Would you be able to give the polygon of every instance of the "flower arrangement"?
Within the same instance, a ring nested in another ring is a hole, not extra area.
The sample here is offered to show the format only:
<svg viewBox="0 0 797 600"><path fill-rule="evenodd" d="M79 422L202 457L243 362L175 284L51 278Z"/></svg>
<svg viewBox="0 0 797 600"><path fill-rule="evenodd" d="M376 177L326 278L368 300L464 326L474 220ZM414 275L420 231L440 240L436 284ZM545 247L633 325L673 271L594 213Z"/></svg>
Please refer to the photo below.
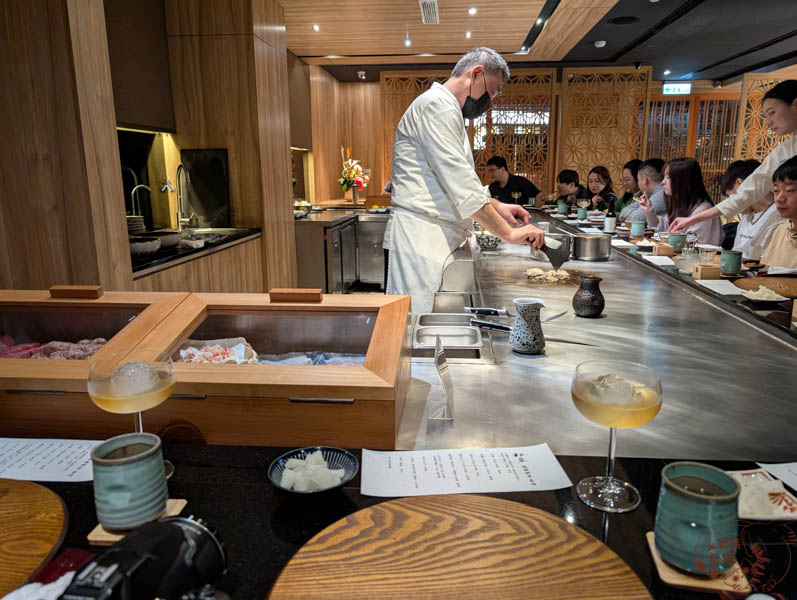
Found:
<svg viewBox="0 0 797 600"><path fill-rule="evenodd" d="M362 192L370 182L370 177L364 173L359 161L351 159L350 149L346 148L346 156L344 159L343 149L341 146L341 157L343 160L343 166L342 175L338 180L344 192L355 187L357 191Z"/></svg>

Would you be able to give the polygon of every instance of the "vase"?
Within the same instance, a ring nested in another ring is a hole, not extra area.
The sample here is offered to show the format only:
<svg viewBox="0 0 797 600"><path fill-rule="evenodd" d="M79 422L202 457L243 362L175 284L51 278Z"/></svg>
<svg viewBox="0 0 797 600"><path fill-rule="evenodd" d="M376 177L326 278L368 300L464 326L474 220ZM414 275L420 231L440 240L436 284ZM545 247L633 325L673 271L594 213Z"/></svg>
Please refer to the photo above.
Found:
<svg viewBox="0 0 797 600"><path fill-rule="evenodd" d="M510 337L510 344L513 351L522 354L540 354L545 346L545 341L541 326L540 311L544 306L543 302L536 298L519 298L513 300L516 310L515 318Z"/></svg>
<svg viewBox="0 0 797 600"><path fill-rule="evenodd" d="M572 304L575 314L580 317L591 318L596 318L601 314L605 306L605 300L599 287L599 284L602 278L594 276L586 276L581 279L580 285L573 298Z"/></svg>
<svg viewBox="0 0 797 600"><path fill-rule="evenodd" d="M353 203L356 205L358 202L358 189L355 187L352 188L352 193Z"/></svg>

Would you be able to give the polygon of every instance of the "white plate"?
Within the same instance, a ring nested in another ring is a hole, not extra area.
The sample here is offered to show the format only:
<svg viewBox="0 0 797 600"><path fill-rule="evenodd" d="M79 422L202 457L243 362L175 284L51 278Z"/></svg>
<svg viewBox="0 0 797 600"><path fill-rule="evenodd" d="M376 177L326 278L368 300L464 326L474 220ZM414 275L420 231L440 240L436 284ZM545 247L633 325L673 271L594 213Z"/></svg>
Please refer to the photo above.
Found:
<svg viewBox="0 0 797 600"><path fill-rule="evenodd" d="M752 291L750 290L746 290L740 293L747 299L752 302L764 304L768 304L772 305L781 303L788 300L788 298L782 296L778 299L758 299L754 297L750 297L748 294Z"/></svg>
<svg viewBox="0 0 797 600"><path fill-rule="evenodd" d="M780 481L763 469L755 469L743 471L727 471L727 473L739 482L748 481L755 481L761 483L760 489L755 491L771 510L766 512L752 511L747 508L740 494L739 513L739 518L744 518L756 520L797 520L797 498L785 489ZM760 495L767 495L765 499ZM774 488L767 492L769 487ZM760 487L756 485L753 489Z"/></svg>

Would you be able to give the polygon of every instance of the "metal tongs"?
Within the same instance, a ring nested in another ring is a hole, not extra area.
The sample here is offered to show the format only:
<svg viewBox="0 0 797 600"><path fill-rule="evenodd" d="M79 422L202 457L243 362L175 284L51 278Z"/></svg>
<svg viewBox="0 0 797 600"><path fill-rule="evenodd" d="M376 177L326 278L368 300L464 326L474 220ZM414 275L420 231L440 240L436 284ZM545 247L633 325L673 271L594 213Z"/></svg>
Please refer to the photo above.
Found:
<svg viewBox="0 0 797 600"><path fill-rule="evenodd" d="M515 315L511 313L505 308L479 307L464 307L465 312L480 316L507 317L513 318ZM569 311L565 310L555 315L541 319L541 324L558 318L565 315Z"/></svg>

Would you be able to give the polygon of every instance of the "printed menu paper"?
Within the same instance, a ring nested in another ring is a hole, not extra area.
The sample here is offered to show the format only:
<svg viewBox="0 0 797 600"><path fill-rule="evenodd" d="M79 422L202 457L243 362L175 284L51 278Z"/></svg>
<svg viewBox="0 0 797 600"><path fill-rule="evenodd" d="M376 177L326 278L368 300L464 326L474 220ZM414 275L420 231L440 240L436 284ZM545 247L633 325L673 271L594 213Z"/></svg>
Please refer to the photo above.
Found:
<svg viewBox="0 0 797 600"><path fill-rule="evenodd" d="M703 280L699 279L694 282L718 294L725 295L740 295L743 291L730 281L726 280Z"/></svg>
<svg viewBox="0 0 797 600"><path fill-rule="evenodd" d="M88 440L0 438L0 478L37 481L62 482L75 482L92 481L93 477L91 458L91 451L103 441Z"/></svg>
<svg viewBox="0 0 797 600"><path fill-rule="evenodd" d="M797 491L797 462L790 463L770 464L758 463L758 465L767 471L772 475L793 489Z"/></svg>
<svg viewBox="0 0 797 600"><path fill-rule="evenodd" d="M416 451L374 451L363 449L362 462L361 493L365 495L387 497L438 494L528 491L541 491L559 489L571 486L571 482L547 444L543 443L535 446L508 448L463 449Z"/></svg>
<svg viewBox="0 0 797 600"><path fill-rule="evenodd" d="M674 266L675 264L672 258L665 256L657 256L651 255L649 256L643 256L642 258L647 261L656 265L661 266Z"/></svg>

